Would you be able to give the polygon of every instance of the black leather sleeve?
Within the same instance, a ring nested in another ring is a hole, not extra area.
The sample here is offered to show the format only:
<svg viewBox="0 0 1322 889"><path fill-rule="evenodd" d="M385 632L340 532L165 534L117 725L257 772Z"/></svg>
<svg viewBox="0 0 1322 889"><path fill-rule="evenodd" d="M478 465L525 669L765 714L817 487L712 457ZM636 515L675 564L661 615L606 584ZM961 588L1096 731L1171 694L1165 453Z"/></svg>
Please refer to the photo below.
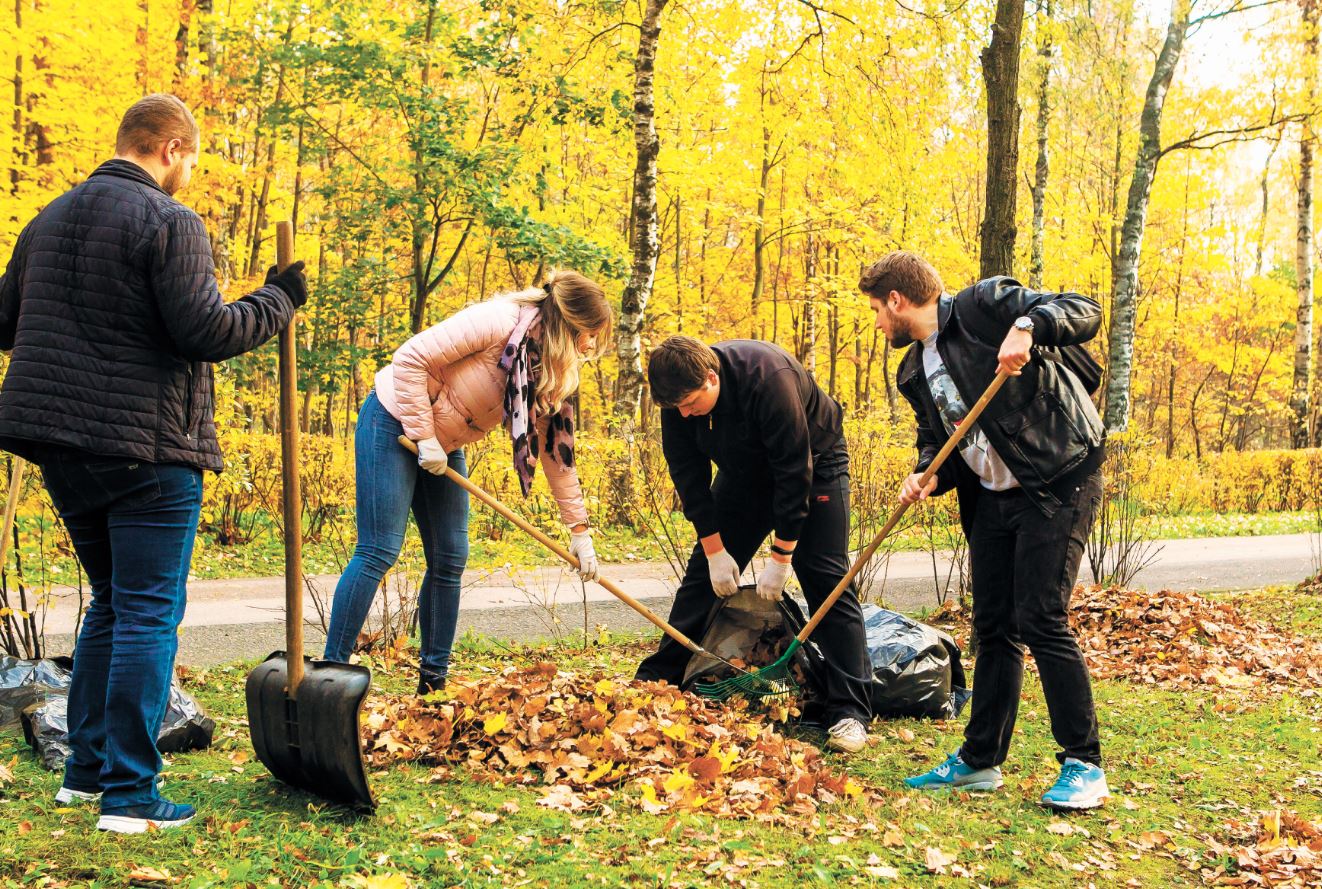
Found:
<svg viewBox="0 0 1322 889"><path fill-rule="evenodd" d="M980 282L974 289L974 300L984 313L1009 327L1019 316L1029 316L1034 322L1033 343L1045 346L1065 346L1088 342L1099 333L1101 322L1101 306L1095 301L1079 293L1038 291L1027 288L1010 277L994 277Z"/></svg>

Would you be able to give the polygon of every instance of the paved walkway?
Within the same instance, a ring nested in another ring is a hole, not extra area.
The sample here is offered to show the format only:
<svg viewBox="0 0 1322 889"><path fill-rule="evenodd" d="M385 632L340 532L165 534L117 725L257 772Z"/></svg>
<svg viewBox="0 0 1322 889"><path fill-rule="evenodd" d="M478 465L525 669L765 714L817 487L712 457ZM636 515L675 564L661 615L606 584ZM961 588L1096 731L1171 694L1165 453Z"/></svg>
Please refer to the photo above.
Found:
<svg viewBox="0 0 1322 889"><path fill-rule="evenodd" d="M648 622L594 583L583 587L568 570L540 568L510 573L467 572L460 608L459 634L471 630L493 638L519 642L583 632L585 614L590 631L600 624L615 629L645 628ZM1133 585L1153 589L1238 590L1297 582L1316 572L1318 542L1309 534L1164 541L1151 563L1136 578ZM243 658L260 657L283 646L284 579L278 578L196 581L189 584L189 603L181 635L180 663L201 666ZM952 570L947 556L913 552L893 554L879 565L866 596L897 610L912 612L937 605L937 578L945 586ZM603 566L603 574L663 616L668 612L677 580L666 563L634 563ZM68 650L77 610L76 591L57 590L45 624L49 651L54 654ZM337 576L320 575L308 579L320 596L305 595L304 610L311 625L307 632L308 652L319 653L323 637L317 629L319 597L327 610ZM1092 579L1085 560L1081 579Z"/></svg>

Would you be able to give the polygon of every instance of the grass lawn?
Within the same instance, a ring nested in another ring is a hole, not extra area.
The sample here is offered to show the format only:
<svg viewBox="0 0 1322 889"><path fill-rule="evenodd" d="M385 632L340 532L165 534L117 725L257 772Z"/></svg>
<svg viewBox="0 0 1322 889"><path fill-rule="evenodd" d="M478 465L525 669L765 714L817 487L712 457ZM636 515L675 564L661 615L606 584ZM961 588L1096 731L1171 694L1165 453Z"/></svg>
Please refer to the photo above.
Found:
<svg viewBox="0 0 1322 889"><path fill-rule="evenodd" d="M1035 804L1057 773L1040 685L1032 674L1026 681L1016 744L1005 767L1006 787L995 795L924 795L900 789L900 778L924 769L959 745L962 723L905 720L873 723L871 747L855 758L829 757L879 796L825 805L815 816L766 822L643 812L636 787L624 786L600 809L570 814L539 807L539 790L473 783L462 768L438 782L426 766L404 764L371 773L381 808L373 818L356 818L276 782L252 758L242 706L246 663L192 674L186 682L219 723L214 749L174 757L167 767L166 793L199 806L200 818L184 829L129 838L96 832L94 807L56 808L52 801L60 777L40 769L17 732L0 733L0 763L9 763L15 780L0 788L0 886L361 886L725 886L1205 886L1218 866L1234 871L1235 859L1220 847L1251 844L1258 815L1282 807L1322 821L1322 704L1316 696L1211 689L1195 695L1108 680L1095 686L1113 797L1101 812L1061 817ZM468 639L455 658L468 677L480 678L484 670L551 658L566 669L628 674L642 650L640 639L617 637L604 645L509 650ZM1322 639L1318 596L1275 589L1240 599L1255 616L1305 615L1290 625L1298 632ZM409 669L376 670L380 688L404 692L413 682Z"/></svg>

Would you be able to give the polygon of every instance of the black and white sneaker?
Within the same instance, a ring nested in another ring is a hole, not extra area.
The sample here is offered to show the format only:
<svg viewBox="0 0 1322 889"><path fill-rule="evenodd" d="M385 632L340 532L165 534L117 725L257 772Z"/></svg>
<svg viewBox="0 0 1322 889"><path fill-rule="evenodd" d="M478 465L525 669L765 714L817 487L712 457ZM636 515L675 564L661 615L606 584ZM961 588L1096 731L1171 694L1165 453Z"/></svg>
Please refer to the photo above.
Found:
<svg viewBox="0 0 1322 889"><path fill-rule="evenodd" d="M190 805L173 803L163 799L159 799L150 804L138 806L118 807L110 809L103 808L97 827L100 830L131 834L142 833L152 829L166 829L181 826L191 821L196 814L195 808Z"/></svg>
<svg viewBox="0 0 1322 889"><path fill-rule="evenodd" d="M98 791L85 791L72 788L66 786L62 786L55 796L55 803L62 805L66 805L76 802L95 802L100 800L102 794Z"/></svg>

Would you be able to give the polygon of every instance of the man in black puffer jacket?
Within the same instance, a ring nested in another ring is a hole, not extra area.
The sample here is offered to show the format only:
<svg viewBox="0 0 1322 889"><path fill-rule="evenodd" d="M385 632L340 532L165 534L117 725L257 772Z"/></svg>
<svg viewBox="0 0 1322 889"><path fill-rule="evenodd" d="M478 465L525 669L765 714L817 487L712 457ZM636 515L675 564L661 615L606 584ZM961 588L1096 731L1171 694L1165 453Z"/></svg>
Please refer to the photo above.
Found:
<svg viewBox="0 0 1322 889"><path fill-rule="evenodd" d="M859 285L877 314L877 325L895 348L910 346L897 371L899 389L916 413L919 460L901 489L900 501L910 503L957 488L961 520L969 545L973 591L973 623L980 646L975 668L971 715L960 750L930 772L905 780L910 787L992 790L1000 786L1020 697L1026 644L1036 660L1062 768L1058 782L1042 797L1043 804L1064 810L1099 807L1108 792L1101 761L1097 721L1086 664L1068 623L1069 601L1101 495L1103 428L1089 394L1091 360L1074 350L1099 332L1101 313L1097 302L1079 294L1033 291L1003 276L982 281L952 297L945 294L937 271L915 254L896 250L864 271ZM952 455L925 487L920 476L1000 369L1012 374Z"/></svg>
<svg viewBox="0 0 1322 889"><path fill-rule="evenodd" d="M265 286L227 306L218 291L208 236L198 215L171 197L189 181L199 151L199 129L185 105L173 95L147 96L130 107L118 130L115 158L99 166L86 181L50 203L21 233L0 284L0 349L13 352L0 392L0 446L37 463L89 579L93 596L77 643L68 706L70 756L57 802L101 798L100 829L135 832L187 823L195 810L160 798L155 780L161 764L154 744L168 699L190 560L202 499L202 471L224 468L213 423L212 363L259 347L288 323L307 297L301 262L268 275Z"/></svg>

